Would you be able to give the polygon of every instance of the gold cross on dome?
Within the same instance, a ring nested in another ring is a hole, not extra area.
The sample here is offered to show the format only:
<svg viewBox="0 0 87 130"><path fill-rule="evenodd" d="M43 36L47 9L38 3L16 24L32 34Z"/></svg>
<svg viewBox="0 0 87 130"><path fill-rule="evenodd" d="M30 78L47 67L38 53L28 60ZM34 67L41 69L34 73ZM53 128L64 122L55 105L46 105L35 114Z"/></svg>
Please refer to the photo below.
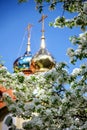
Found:
<svg viewBox="0 0 87 130"><path fill-rule="evenodd" d="M41 20L40 18L39 22L42 22L42 32L44 32L44 19L47 18L47 17L48 16L43 14Z"/></svg>
<svg viewBox="0 0 87 130"><path fill-rule="evenodd" d="M46 17L47 19L47 15L45 15L43 14L40 20L39 21L39 22L43 22Z"/></svg>
<svg viewBox="0 0 87 130"><path fill-rule="evenodd" d="M27 28L28 34L28 39L30 36L30 30L33 25L32 24L28 24Z"/></svg>
<svg viewBox="0 0 87 130"><path fill-rule="evenodd" d="M28 24L27 29L28 31L33 25L32 24Z"/></svg>
<svg viewBox="0 0 87 130"><path fill-rule="evenodd" d="M33 25L32 24L28 24L27 29L29 34L31 28Z"/></svg>

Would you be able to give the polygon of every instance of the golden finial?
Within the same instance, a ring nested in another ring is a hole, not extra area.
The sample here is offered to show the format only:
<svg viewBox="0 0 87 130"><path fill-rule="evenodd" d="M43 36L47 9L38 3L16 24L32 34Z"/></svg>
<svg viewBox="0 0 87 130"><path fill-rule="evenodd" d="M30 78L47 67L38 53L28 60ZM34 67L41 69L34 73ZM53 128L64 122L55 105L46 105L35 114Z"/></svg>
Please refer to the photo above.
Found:
<svg viewBox="0 0 87 130"><path fill-rule="evenodd" d="M47 18L47 17L48 16L43 14L41 20L40 18L39 22L42 22L42 31L41 44L41 48L44 49L46 45L45 46L45 42L44 31L45 33L44 26L44 19Z"/></svg>
<svg viewBox="0 0 87 130"><path fill-rule="evenodd" d="M42 36L44 36L44 31L45 33L44 26L44 19L47 18L47 15L44 15L44 13L39 21L40 22L42 22Z"/></svg>
<svg viewBox="0 0 87 130"><path fill-rule="evenodd" d="M28 24L27 28L28 34L28 40L27 47L26 51L29 52L31 51L30 46L30 39L31 35L30 34L30 30L33 25L32 24Z"/></svg>

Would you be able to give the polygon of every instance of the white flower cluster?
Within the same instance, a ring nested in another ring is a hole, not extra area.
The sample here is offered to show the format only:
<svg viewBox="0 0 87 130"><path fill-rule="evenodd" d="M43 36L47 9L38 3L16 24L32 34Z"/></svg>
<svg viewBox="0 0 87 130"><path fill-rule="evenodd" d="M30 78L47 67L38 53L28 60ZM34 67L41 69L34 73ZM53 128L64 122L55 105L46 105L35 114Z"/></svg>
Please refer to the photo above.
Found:
<svg viewBox="0 0 87 130"><path fill-rule="evenodd" d="M77 44L78 46L76 50L75 50L71 48L67 50L67 54L70 56L71 62L71 63L75 63L77 60L77 59L81 59L80 60L84 58L87 58L87 31L86 31L83 33L79 34L79 37L77 37L75 36L70 38L70 40L73 44Z"/></svg>
<svg viewBox="0 0 87 130"><path fill-rule="evenodd" d="M82 69L80 68L76 68L72 70L74 71L71 73L71 74L75 76L79 75L81 73Z"/></svg>

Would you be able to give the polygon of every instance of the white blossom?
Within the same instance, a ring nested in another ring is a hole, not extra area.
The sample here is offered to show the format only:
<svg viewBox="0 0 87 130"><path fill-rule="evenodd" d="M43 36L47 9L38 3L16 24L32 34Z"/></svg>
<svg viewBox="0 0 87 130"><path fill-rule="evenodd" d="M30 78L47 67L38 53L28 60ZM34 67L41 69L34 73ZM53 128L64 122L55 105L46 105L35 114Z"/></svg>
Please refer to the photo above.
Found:
<svg viewBox="0 0 87 130"><path fill-rule="evenodd" d="M82 70L80 68L76 68L72 70L74 71L70 74L75 75L76 75L80 74Z"/></svg>

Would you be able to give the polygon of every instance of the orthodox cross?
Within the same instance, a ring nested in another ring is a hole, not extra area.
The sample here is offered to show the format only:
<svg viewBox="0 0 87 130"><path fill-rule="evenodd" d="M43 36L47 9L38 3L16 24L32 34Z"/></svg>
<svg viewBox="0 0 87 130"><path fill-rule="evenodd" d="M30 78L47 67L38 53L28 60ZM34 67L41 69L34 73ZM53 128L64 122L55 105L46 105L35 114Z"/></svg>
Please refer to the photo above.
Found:
<svg viewBox="0 0 87 130"><path fill-rule="evenodd" d="M42 36L44 36L44 31L45 33L44 26L44 19L48 17L47 16L43 14L41 20L40 18L39 22L42 22L42 31L41 29L42 33Z"/></svg>
<svg viewBox="0 0 87 130"><path fill-rule="evenodd" d="M28 38L30 38L30 30L33 25L32 24L28 24L27 28L28 32Z"/></svg>

